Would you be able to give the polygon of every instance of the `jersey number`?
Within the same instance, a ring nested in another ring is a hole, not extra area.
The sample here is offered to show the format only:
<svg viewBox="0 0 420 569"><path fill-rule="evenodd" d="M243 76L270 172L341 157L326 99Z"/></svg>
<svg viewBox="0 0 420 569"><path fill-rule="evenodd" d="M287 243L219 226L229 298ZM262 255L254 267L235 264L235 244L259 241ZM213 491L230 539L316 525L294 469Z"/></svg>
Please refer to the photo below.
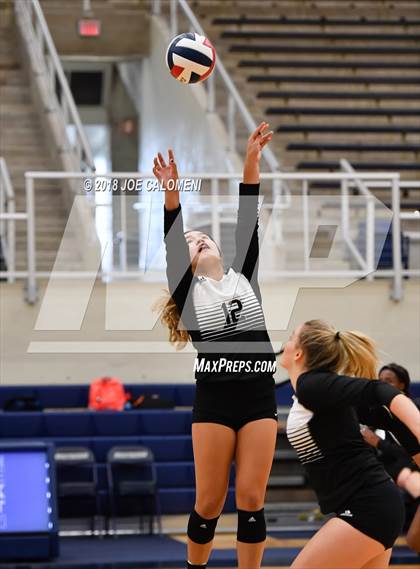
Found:
<svg viewBox="0 0 420 569"><path fill-rule="evenodd" d="M226 322L225 327L232 324L236 324L239 320L240 316L243 306L239 299L234 299L228 303L222 303L222 307L225 315Z"/></svg>

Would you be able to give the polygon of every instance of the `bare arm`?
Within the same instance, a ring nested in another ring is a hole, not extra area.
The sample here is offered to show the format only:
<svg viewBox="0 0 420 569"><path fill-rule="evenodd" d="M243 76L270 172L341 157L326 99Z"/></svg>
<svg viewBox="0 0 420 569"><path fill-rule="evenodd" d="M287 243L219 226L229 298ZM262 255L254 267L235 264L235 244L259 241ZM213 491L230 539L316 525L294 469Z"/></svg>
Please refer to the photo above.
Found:
<svg viewBox="0 0 420 569"><path fill-rule="evenodd" d="M420 443L420 412L414 403L409 398L402 394L399 394L392 399L389 409L399 420L405 424L416 437Z"/></svg>

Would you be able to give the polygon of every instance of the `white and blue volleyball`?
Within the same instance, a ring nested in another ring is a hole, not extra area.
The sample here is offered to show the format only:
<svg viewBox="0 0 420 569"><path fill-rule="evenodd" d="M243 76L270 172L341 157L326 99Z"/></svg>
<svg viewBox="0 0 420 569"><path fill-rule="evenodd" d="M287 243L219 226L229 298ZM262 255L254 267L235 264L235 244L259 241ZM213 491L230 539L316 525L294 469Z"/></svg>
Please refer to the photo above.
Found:
<svg viewBox="0 0 420 569"><path fill-rule="evenodd" d="M209 40L205 37L196 33L191 32L178 35L171 42L168 47L166 55L166 62L172 76L182 83L190 84L203 81L209 77L213 70L215 65L216 57L215 49Z"/></svg>

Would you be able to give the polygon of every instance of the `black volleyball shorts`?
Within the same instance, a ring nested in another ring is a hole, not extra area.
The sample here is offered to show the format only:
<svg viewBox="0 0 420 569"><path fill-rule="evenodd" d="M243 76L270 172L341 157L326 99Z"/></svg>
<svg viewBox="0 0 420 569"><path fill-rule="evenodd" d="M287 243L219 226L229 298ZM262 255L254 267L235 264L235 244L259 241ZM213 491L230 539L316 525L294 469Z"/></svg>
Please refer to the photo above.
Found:
<svg viewBox="0 0 420 569"><path fill-rule="evenodd" d="M258 419L269 418L277 421L277 406L275 392L275 382L273 377L262 376L248 380L233 380L214 382L197 381L192 419L193 423L203 422L218 423L231 428L236 432L247 423Z"/></svg>
<svg viewBox="0 0 420 569"><path fill-rule="evenodd" d="M342 505L336 513L336 517L342 519L361 532L384 545L385 549L391 548L401 532L403 527L405 512L402 492L390 478L389 480L375 485L361 488Z"/></svg>

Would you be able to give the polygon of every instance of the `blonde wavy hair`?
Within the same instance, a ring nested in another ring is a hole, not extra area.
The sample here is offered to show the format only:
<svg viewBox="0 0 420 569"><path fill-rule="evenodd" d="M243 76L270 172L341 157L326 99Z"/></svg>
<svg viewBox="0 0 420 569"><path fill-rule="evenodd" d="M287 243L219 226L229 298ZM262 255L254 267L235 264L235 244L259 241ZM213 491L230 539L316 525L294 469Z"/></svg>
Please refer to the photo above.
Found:
<svg viewBox="0 0 420 569"><path fill-rule="evenodd" d="M308 369L320 368L330 370L340 374L371 379L377 379L378 359L376 344L373 340L361 332L357 331L338 331L330 324L321 320L311 320L304 323L299 336L299 344L305 354L305 362Z"/></svg>
<svg viewBox="0 0 420 569"><path fill-rule="evenodd" d="M191 339L190 335L183 324L176 304L171 295L167 289L163 289L163 295L153 304L152 311L160 313L160 322L169 329L169 339L170 343L174 344L176 350L179 351L183 349Z"/></svg>

